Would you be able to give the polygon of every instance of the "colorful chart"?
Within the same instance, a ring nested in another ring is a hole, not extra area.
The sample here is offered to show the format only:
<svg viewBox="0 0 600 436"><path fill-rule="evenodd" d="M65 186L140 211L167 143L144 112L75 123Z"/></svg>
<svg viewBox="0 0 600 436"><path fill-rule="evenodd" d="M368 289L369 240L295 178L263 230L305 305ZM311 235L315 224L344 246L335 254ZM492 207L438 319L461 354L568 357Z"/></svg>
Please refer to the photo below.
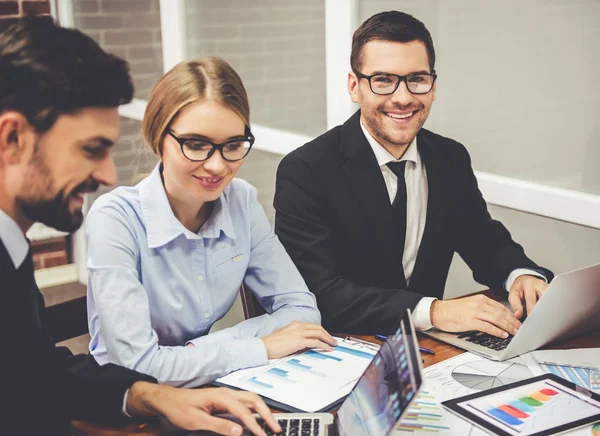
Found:
<svg viewBox="0 0 600 436"><path fill-rule="evenodd" d="M398 431L413 432L418 430L432 432L441 432L450 430L449 426L440 425L444 416L440 406L436 401L435 397L429 391L422 391L411 404L410 408L405 414L401 423L397 427Z"/></svg>
<svg viewBox="0 0 600 436"><path fill-rule="evenodd" d="M533 415L538 407L542 406L553 399L559 392L553 389L545 388L524 396L489 409L486 411L490 416L511 426L515 426L523 424L527 418Z"/></svg>
<svg viewBox="0 0 600 436"><path fill-rule="evenodd" d="M600 423L596 423L592 428L592 435L595 436L600 436Z"/></svg>
<svg viewBox="0 0 600 436"><path fill-rule="evenodd" d="M455 368L452 372L452 378L462 385L470 389L483 390L505 385L531 377L532 373L526 366L519 362L512 360L501 362L481 359L466 363Z"/></svg>

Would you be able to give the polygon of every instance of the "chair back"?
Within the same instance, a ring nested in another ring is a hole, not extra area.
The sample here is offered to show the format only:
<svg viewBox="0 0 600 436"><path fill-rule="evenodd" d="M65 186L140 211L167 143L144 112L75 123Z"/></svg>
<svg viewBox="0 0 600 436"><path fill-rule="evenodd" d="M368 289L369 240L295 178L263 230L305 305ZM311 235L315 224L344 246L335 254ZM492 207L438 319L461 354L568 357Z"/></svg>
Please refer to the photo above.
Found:
<svg viewBox="0 0 600 436"><path fill-rule="evenodd" d="M267 313L264 309L259 303L255 296L252 292L246 285L242 284L240 291L240 293L243 309L245 319L249 319Z"/></svg>

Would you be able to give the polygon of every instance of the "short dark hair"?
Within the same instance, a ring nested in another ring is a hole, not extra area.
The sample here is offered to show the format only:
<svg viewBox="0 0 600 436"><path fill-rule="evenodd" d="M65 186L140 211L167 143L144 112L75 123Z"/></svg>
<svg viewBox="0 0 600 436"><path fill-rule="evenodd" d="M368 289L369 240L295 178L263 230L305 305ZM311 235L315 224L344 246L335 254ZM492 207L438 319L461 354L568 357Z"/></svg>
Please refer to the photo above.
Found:
<svg viewBox="0 0 600 436"><path fill-rule="evenodd" d="M351 54L351 67L355 74L360 72L362 51L364 45L373 40L391 41L404 43L411 42L416 40L424 43L428 56L429 66L431 73L435 73L435 52L432 39L430 33L422 22L410 15L399 11L388 11L376 14L366 20L353 34Z"/></svg>
<svg viewBox="0 0 600 436"><path fill-rule="evenodd" d="M102 50L96 42L78 30L62 28L46 17L31 16L19 19L0 33L0 113L11 110L22 113L37 132L42 133L50 129L60 115L74 112L85 107L113 107L130 102L133 96L133 89L127 63L123 60Z"/></svg>

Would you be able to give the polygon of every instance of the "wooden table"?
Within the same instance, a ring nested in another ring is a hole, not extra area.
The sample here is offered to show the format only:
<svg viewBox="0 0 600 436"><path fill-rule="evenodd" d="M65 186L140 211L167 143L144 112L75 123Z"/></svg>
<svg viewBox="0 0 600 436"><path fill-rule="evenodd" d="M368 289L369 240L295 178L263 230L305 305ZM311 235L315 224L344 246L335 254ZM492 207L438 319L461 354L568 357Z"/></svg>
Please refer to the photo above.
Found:
<svg viewBox="0 0 600 436"><path fill-rule="evenodd" d="M120 436L125 435L148 436L154 436L167 434L156 421L142 422L136 422L124 427L117 428L104 426L84 421L73 421L73 435L100 436ZM436 355L421 354L424 361L423 367L427 367L463 353L464 351L451 345L439 341L421 334L418 334L420 346L432 349ZM590 347L600 348L600 329L574 338L544 347L546 349L592 348ZM355 336L364 340L381 343L372 336Z"/></svg>

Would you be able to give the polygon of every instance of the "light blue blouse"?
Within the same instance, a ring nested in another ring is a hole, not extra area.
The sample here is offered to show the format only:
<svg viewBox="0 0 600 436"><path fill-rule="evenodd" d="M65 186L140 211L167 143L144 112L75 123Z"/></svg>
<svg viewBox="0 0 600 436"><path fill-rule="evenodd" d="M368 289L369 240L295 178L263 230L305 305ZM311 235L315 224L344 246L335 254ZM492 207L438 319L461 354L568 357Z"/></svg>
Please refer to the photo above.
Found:
<svg viewBox="0 0 600 436"><path fill-rule="evenodd" d="M196 235L177 221L168 201L158 165L150 175L135 187L120 187L96 199L87 216L85 226L88 250L88 318L91 337L90 351L99 364L114 363L154 376L159 382L188 387L202 385L238 369L266 364L268 360L261 338L293 321L320 323L321 318L313 294L309 292L301 276L276 236L257 198L256 189L241 179L234 179L215 203L212 214ZM218 332L207 334L212 325L232 307L243 282L252 290L267 313ZM187 342L193 343L196 347L184 347Z"/></svg>

